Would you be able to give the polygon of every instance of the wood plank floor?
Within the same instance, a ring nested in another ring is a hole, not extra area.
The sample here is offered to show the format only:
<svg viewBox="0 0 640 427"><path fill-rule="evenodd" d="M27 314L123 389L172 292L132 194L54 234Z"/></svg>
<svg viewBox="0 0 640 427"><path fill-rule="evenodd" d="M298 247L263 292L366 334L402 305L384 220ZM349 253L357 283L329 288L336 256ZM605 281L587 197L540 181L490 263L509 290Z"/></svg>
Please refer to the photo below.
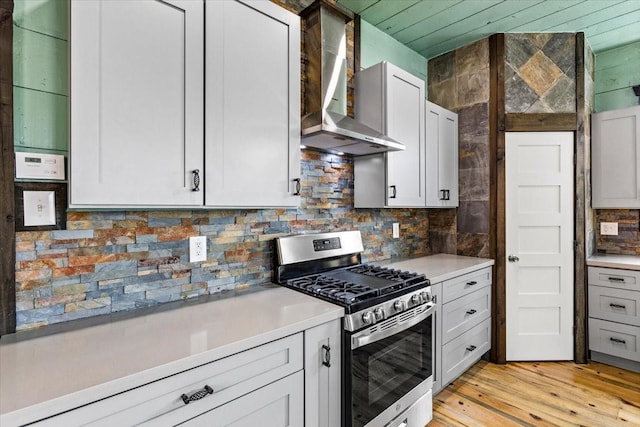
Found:
<svg viewBox="0 0 640 427"><path fill-rule="evenodd" d="M512 362L503 366L481 361L433 398L433 418L428 427L453 426L602 426L640 426L640 374L594 362L584 365L579 365L568 362Z"/></svg>

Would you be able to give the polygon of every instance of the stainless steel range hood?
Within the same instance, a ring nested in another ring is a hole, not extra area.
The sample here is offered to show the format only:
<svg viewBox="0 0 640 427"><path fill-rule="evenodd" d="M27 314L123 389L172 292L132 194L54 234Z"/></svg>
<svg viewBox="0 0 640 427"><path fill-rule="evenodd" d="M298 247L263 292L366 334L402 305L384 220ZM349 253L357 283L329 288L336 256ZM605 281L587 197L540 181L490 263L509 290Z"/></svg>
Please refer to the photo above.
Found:
<svg viewBox="0 0 640 427"><path fill-rule="evenodd" d="M345 24L353 18L352 14L338 5L328 3L324 0L318 0L302 11L301 16L306 24L306 29L304 42L306 75L305 88L305 111L310 112L302 117L302 144L326 152L364 155L392 151L405 150L403 144L347 116L347 70L346 55L347 45Z"/></svg>

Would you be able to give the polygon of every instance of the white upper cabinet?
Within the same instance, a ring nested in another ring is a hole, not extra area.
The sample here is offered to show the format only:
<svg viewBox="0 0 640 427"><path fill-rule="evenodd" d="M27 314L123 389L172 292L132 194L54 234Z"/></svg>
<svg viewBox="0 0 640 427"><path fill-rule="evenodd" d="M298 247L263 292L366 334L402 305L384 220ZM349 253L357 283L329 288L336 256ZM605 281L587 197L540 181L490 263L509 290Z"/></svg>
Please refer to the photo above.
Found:
<svg viewBox="0 0 640 427"><path fill-rule="evenodd" d="M431 102L426 101L426 138L426 207L457 207L459 203L458 190L458 115Z"/></svg>
<svg viewBox="0 0 640 427"><path fill-rule="evenodd" d="M289 207L298 205L300 116L300 22L298 16L268 1L206 1L190 0L142 0L71 1L71 103L70 204L72 208L95 207L129 208L134 207Z"/></svg>
<svg viewBox="0 0 640 427"><path fill-rule="evenodd" d="M71 208L95 205L121 207L127 206L202 205L204 192L193 191L194 170L202 171L203 119L203 44L204 40L203 3L188 0L162 1L71 1L71 90L70 201Z"/></svg>
<svg viewBox="0 0 640 427"><path fill-rule="evenodd" d="M300 162L300 21L298 16L270 2L208 1L206 5L206 97L205 120L206 138L205 159L206 163L205 204L219 206L297 206L300 200L296 193L299 186Z"/></svg>
<svg viewBox="0 0 640 427"><path fill-rule="evenodd" d="M405 150L354 158L355 187L354 192L354 207L425 207L425 145L424 110L425 88L423 80L387 62L381 62L356 74L356 100L355 111L357 120L405 145Z"/></svg>
<svg viewBox="0 0 640 427"><path fill-rule="evenodd" d="M592 114L592 208L640 208L640 105L627 108Z"/></svg>

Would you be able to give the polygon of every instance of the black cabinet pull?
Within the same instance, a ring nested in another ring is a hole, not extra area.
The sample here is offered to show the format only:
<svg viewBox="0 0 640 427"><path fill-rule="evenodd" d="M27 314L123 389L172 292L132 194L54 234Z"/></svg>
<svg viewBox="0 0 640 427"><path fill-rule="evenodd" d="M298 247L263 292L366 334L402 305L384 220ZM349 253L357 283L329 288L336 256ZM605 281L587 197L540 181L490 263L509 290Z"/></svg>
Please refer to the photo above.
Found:
<svg viewBox="0 0 640 427"><path fill-rule="evenodd" d="M296 183L295 190L296 191L292 194L295 196L300 196L301 194L301 180L300 178L296 178L292 180Z"/></svg>
<svg viewBox="0 0 640 427"><path fill-rule="evenodd" d="M391 185L390 188L392 189L391 196L390 194L389 198L396 198L396 187L395 185Z"/></svg>
<svg viewBox="0 0 640 427"><path fill-rule="evenodd" d="M475 309L471 309L467 311L466 310L466 314L472 315L476 313L476 310Z"/></svg>
<svg viewBox="0 0 640 427"><path fill-rule="evenodd" d="M196 192L200 191L199 186L200 186L200 182L199 169L195 169L194 171L193 169L193 183L194 187L193 187L192 191Z"/></svg>
<svg viewBox="0 0 640 427"><path fill-rule="evenodd" d="M440 200L446 200L446 190L443 189L439 191L442 193L442 194L440 198Z"/></svg>
<svg viewBox="0 0 640 427"><path fill-rule="evenodd" d="M331 347L328 345L322 345L322 349L324 350L322 365L323 365L329 368L331 367Z"/></svg>
<svg viewBox="0 0 640 427"><path fill-rule="evenodd" d="M617 282L624 282L625 280L624 278L616 277L608 277L609 282L610 281Z"/></svg>
<svg viewBox="0 0 640 427"><path fill-rule="evenodd" d="M205 385L203 390L200 390L196 392L190 396L183 394L180 396L185 405L190 403L190 402L199 400L211 394L213 394L214 390L209 386Z"/></svg>
<svg viewBox="0 0 640 427"><path fill-rule="evenodd" d="M611 303L608 305L613 308L626 309L626 306L621 304Z"/></svg>
<svg viewBox="0 0 640 427"><path fill-rule="evenodd" d="M611 337L610 340L611 341L615 343L626 344L626 341L618 338Z"/></svg>
<svg viewBox="0 0 640 427"><path fill-rule="evenodd" d="M467 282L468 287L469 286L472 286L477 285L477 282L475 281L469 281L471 282Z"/></svg>
<svg viewBox="0 0 640 427"><path fill-rule="evenodd" d="M466 350L471 352L475 350L476 348L476 346L472 345L470 345L470 346L466 348Z"/></svg>

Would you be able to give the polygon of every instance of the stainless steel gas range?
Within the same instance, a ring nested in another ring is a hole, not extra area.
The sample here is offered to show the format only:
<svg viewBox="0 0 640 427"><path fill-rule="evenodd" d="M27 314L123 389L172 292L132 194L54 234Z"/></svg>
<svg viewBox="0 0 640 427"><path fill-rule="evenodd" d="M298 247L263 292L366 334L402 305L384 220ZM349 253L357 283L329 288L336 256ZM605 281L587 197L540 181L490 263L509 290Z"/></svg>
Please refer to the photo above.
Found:
<svg viewBox="0 0 640 427"><path fill-rule="evenodd" d="M276 281L283 285L342 306L346 314L343 322L342 365L342 427L399 427L424 427L432 418L433 327L432 322L435 305L431 297L430 284L424 275L362 264L360 253L364 251L360 231L340 232L299 235L276 239Z"/></svg>

